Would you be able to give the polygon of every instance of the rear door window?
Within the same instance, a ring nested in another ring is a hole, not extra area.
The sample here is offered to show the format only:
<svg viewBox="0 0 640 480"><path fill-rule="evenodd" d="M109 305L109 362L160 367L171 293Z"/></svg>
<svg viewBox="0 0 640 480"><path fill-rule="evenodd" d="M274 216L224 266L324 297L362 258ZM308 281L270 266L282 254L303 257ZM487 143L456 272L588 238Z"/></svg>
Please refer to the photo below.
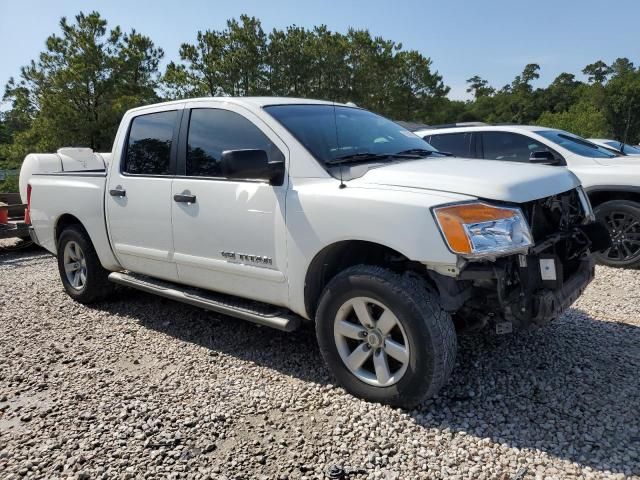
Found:
<svg viewBox="0 0 640 480"><path fill-rule="evenodd" d="M435 134L425 138L426 141L439 151L453 154L455 156L460 157L471 158L475 156L471 153L472 139L472 133L449 133L447 134Z"/></svg>
<svg viewBox="0 0 640 480"><path fill-rule="evenodd" d="M177 111L164 111L150 114L141 115L134 118L131 125L128 138L123 172L138 175L170 175L171 150L177 115Z"/></svg>

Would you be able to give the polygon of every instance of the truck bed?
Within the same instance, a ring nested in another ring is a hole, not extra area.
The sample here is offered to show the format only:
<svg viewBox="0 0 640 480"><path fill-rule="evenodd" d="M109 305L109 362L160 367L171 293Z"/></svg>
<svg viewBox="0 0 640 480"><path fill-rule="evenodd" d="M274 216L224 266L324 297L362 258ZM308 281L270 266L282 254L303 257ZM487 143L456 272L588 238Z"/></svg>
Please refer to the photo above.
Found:
<svg viewBox="0 0 640 480"><path fill-rule="evenodd" d="M109 268L118 269L118 264L112 252L107 233L104 206L105 196L106 170L86 170L82 171L61 172L41 174L34 174L29 181L32 188L30 213L32 225L37 239L37 243L51 252L56 254L56 230L59 222L81 223L89 235L103 266Z"/></svg>

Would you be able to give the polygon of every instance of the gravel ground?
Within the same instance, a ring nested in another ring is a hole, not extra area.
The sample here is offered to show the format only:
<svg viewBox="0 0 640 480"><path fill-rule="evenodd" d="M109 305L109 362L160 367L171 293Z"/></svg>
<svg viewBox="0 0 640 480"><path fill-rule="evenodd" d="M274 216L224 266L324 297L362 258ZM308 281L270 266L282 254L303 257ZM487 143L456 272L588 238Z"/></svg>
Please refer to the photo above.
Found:
<svg viewBox="0 0 640 480"><path fill-rule="evenodd" d="M510 336L475 335L462 338L454 375L438 397L409 412L360 401L333 385L309 330L286 334L129 290L122 290L114 299L91 308L74 303L63 293L53 258L37 249L0 254L0 478L229 478L327 478L327 469L334 465L346 472L341 478L411 479L416 478L528 479L541 478L640 478L640 272L598 268L597 279L570 312L546 328Z"/></svg>

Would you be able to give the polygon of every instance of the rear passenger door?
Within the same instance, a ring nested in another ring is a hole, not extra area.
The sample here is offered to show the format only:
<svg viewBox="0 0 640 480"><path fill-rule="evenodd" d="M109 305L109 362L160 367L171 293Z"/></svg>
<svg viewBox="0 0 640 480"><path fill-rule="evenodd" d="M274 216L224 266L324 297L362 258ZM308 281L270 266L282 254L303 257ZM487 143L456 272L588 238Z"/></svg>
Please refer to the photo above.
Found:
<svg viewBox="0 0 640 480"><path fill-rule="evenodd" d="M442 152L449 153L457 157L468 158L476 158L475 149L474 134L467 132L462 132L460 133L451 133L435 134L425 137L425 140L438 150Z"/></svg>
<svg viewBox="0 0 640 480"><path fill-rule="evenodd" d="M193 102L185 111L180 134L179 170L172 189L173 233L179 282L215 291L286 305L288 291L286 282L285 199L287 175L280 186L260 181L227 179L222 175L219 163L222 152L226 150L257 149L266 151L270 161L287 161L288 151L285 145L266 124L251 112L233 104L213 102ZM194 201L185 202L185 197Z"/></svg>
<svg viewBox="0 0 640 480"><path fill-rule="evenodd" d="M120 163L112 165L108 178L106 198L106 213L111 244L117 259L124 268L135 272L169 280L177 280L177 271L173 258L173 246L171 212L171 186L176 166L177 136L183 107L174 105L149 109L133 117L124 139L118 139L114 152L114 162L120 152Z"/></svg>

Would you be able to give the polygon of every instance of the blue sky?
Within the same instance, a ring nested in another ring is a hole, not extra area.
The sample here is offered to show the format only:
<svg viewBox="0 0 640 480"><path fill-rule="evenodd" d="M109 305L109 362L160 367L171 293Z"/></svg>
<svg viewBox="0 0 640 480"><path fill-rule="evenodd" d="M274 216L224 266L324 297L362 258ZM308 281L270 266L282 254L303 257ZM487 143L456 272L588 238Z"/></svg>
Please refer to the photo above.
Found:
<svg viewBox="0 0 640 480"><path fill-rule="evenodd" d="M434 68L440 72L451 89L451 98L467 98L465 80L477 73L498 88L510 82L526 63L535 62L541 65L540 85L545 85L563 71L579 74L585 65L601 58L608 63L623 55L638 63L640 0L599 1L591 0L539 0L527 2L516 0L455 1L380 0L360 1L336 0L313 1L267 0L259 1L149 0L54 0L0 0L0 83L2 88L10 76L17 76L21 67L39 54L48 35L57 31L60 16L72 17L80 11L98 10L112 26L121 25L125 31L134 28L149 36L166 51L165 62L177 58L180 43L194 40L197 30L224 28L226 19L245 13L260 18L265 31L294 24L307 27L325 23L331 30L343 32L352 27L369 29L373 34L402 43L405 48L416 49L433 60Z"/></svg>

